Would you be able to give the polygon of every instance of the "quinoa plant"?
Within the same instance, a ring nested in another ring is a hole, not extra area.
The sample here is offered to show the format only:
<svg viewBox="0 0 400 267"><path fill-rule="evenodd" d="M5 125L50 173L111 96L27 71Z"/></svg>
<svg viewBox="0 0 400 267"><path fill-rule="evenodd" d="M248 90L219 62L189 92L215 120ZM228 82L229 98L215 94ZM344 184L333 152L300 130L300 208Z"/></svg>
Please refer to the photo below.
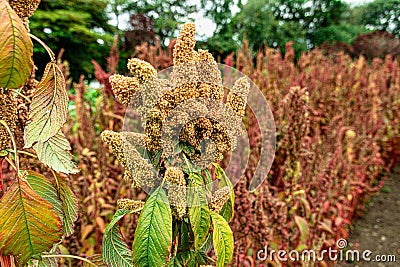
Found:
<svg viewBox="0 0 400 267"><path fill-rule="evenodd" d="M142 118L143 133L132 132L131 123L137 122L125 119L124 132L115 132L107 130L102 133L102 140L109 145L115 156L125 169L125 180L131 183L134 188L140 188L148 193L146 201L127 199L119 199L117 210L111 222L106 229L103 240L103 260L110 266L204 266L211 263L217 266L226 266L230 263L233 253L233 235L228 223L233 219L234 197L233 186L218 162L222 160L225 154L235 149L236 137L241 133L239 126L245 110L250 85L246 78L239 78L226 97L226 103L223 102L225 91L220 71L213 57L208 51L202 50L195 51L195 27L193 23L187 23L182 28L175 45L173 53L174 66L167 79L149 63L135 58L128 61L129 76L114 74L109 79L114 93L118 101L128 106L127 113L134 107ZM139 218L131 251L124 242L116 224L126 214L138 214Z"/></svg>

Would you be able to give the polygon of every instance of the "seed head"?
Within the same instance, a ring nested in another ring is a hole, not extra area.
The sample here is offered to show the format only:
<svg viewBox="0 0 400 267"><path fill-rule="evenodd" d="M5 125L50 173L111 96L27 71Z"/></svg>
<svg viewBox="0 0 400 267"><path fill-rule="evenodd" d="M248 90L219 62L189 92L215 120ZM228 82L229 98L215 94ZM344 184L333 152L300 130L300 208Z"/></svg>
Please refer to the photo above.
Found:
<svg viewBox="0 0 400 267"><path fill-rule="evenodd" d="M40 0L8 0L8 1L10 5L20 18L24 18L32 16L34 12L37 8L40 2Z"/></svg>
<svg viewBox="0 0 400 267"><path fill-rule="evenodd" d="M153 66L149 63L143 60L141 60L137 58L133 58L128 60L128 62L127 66L130 71L138 80L140 84L142 84L151 79L156 77L157 73L157 72Z"/></svg>
<svg viewBox="0 0 400 267"><path fill-rule="evenodd" d="M168 167L165 173L165 181L168 182L168 197L169 201L172 206L172 210L173 214L177 219L181 220L186 213L187 201L186 202L187 196L186 181L184 177L184 174L182 170L176 167Z"/></svg>
<svg viewBox="0 0 400 267"><path fill-rule="evenodd" d="M5 91L5 89L0 88L0 120L2 120L6 123L10 130L14 133L16 126L17 118L18 120L17 113L17 104L13 92L10 90ZM9 148L11 139L10 135L7 129L0 123L0 151Z"/></svg>
<svg viewBox="0 0 400 267"><path fill-rule="evenodd" d="M139 80L135 77L127 77L122 75L116 74L110 76L109 80L112 87L112 89L118 101L125 105L129 105L133 99L133 97L138 90L139 88Z"/></svg>
<svg viewBox="0 0 400 267"><path fill-rule="evenodd" d="M216 191L212 197L209 206L211 210L217 213L221 213L220 212L225 203L228 199L230 195L231 191L228 186L226 186Z"/></svg>
<svg viewBox="0 0 400 267"><path fill-rule="evenodd" d="M183 25L183 26L177 39L176 43L174 47L173 56L173 61L174 65L177 65L188 62L193 61L195 54L193 50L195 46L196 42L195 39L195 35L196 31L194 23L187 23Z"/></svg>
<svg viewBox="0 0 400 267"><path fill-rule="evenodd" d="M247 102L247 98L249 91L250 84L249 83L247 79L247 77L242 77L236 81L232 89L228 95L227 99L227 103L235 112L238 116L243 117L245 113L245 110Z"/></svg>
<svg viewBox="0 0 400 267"><path fill-rule="evenodd" d="M117 200L117 209L121 209L131 211L136 214L140 214L140 211L143 209L145 202L138 200L127 199L125 198L126 199L121 199Z"/></svg>

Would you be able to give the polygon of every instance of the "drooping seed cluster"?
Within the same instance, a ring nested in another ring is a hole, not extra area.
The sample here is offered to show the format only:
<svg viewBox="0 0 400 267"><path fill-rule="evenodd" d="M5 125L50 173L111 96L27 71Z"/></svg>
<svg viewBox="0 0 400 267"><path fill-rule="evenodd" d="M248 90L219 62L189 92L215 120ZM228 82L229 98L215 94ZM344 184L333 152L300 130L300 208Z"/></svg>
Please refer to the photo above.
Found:
<svg viewBox="0 0 400 267"><path fill-rule="evenodd" d="M142 137L144 136L129 133L125 135L125 133L120 133L107 130L102 132L101 137L104 142L109 145L113 153L122 166L125 168L125 180L131 182L133 187L137 188L144 186L153 187L155 182L156 175L154 172L152 164L149 164L147 160L143 158L137 150L137 146L144 143Z"/></svg>
<svg viewBox="0 0 400 267"><path fill-rule="evenodd" d="M168 189L168 199L172 207L172 213L176 218L180 220L184 217L186 213L187 201L187 195L186 182L183 171L179 168L175 167L168 167L165 173L164 179L167 183Z"/></svg>
<svg viewBox="0 0 400 267"><path fill-rule="evenodd" d="M246 77L242 77L236 81L232 89L229 93L227 97L227 104L235 111L238 116L243 117L245 113L245 110L247 102L247 98L249 91L250 84Z"/></svg>
<svg viewBox="0 0 400 267"><path fill-rule="evenodd" d="M129 105L131 100L133 99L134 94L138 91L139 87L139 80L135 77L128 77L117 74L110 76L109 80L112 87L115 95L119 102L120 102L125 105Z"/></svg>
<svg viewBox="0 0 400 267"><path fill-rule="evenodd" d="M40 0L8 0L9 4L20 18L26 18L32 16L34 12L37 8L40 2Z"/></svg>
<svg viewBox="0 0 400 267"><path fill-rule="evenodd" d="M140 214L140 211L143 209L145 202L140 200L124 199L121 199L117 200L117 209L121 209L130 211L136 214Z"/></svg>
<svg viewBox="0 0 400 267"><path fill-rule="evenodd" d="M226 186L216 191L213 195L210 202L209 207L211 210L216 212L217 213L221 213L219 212L223 209L222 208L228 199L230 195L231 191L228 186Z"/></svg>
<svg viewBox="0 0 400 267"><path fill-rule="evenodd" d="M16 126L17 118L18 120L17 113L17 105L15 100L14 93L10 90L6 90L0 87L0 120L3 120L7 125L10 130L14 133ZM9 132L3 124L0 124L0 151L11 147L11 138Z"/></svg>

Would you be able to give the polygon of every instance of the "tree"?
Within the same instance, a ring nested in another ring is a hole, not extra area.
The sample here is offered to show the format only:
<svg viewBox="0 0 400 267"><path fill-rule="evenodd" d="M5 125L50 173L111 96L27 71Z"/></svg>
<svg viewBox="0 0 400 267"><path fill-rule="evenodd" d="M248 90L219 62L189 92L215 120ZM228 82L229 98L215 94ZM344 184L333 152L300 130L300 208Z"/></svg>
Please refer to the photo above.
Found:
<svg viewBox="0 0 400 267"><path fill-rule="evenodd" d="M350 6L340 0L276 0L272 6L273 11L276 18L282 21L290 21L300 24L302 28L306 29L307 33L307 41L310 47L321 44L327 40L334 41L338 38L342 41L349 42L356 37L353 29L342 24L350 14Z"/></svg>
<svg viewBox="0 0 400 267"><path fill-rule="evenodd" d="M384 30L394 34L395 36L400 37L400 0L374 0L376 1L357 7L358 11L358 15L359 23L371 30Z"/></svg>
<svg viewBox="0 0 400 267"><path fill-rule="evenodd" d="M305 49L305 32L301 29L300 25L289 21L280 20L275 18L273 10L269 0L250 0L244 5L242 9L232 20L236 30L241 34L245 35L252 49L257 50L261 48L265 45L276 48L280 47L284 47L285 43L291 40L295 41L296 45L302 44Z"/></svg>
<svg viewBox="0 0 400 267"><path fill-rule="evenodd" d="M180 25L187 21L190 15L198 10L196 4L191 4L191 0L140 0L129 3L123 10L131 15L129 16L135 15L144 16L150 19L154 28L154 32L158 37L163 45L165 45L167 41L175 36Z"/></svg>
<svg viewBox="0 0 400 267"><path fill-rule="evenodd" d="M105 64L105 59L112 42L112 35L114 28L108 24L109 18L106 12L107 2L103 0L61 0L57 1L47 0L42 0L37 11L30 19L30 24L31 32L38 37L46 42L48 46L57 53L62 48L66 49L63 58L69 62L71 75L74 80L78 81L80 75L83 74L90 79L93 72L93 66L90 59L94 59L101 64ZM43 70L48 57L43 48L39 47L35 47L35 55L34 60L39 69Z"/></svg>

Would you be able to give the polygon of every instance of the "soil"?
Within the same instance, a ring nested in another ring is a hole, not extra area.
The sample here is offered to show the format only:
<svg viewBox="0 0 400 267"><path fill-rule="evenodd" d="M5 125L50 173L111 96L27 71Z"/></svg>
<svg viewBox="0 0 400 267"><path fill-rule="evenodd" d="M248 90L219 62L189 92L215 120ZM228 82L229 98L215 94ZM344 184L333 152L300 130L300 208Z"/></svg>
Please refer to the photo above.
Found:
<svg viewBox="0 0 400 267"><path fill-rule="evenodd" d="M371 198L362 217L353 225L351 230L350 235L346 249L352 250L356 249L360 251L360 258L363 251L369 250L372 252L369 257L372 261L356 261L338 264L338 266L348 267L353 266L358 267L365 266L378 267L385 266L394 267L400 266L400 165L399 164L387 178L382 189ZM375 256L383 258L395 257L396 262L387 262L378 261Z"/></svg>

